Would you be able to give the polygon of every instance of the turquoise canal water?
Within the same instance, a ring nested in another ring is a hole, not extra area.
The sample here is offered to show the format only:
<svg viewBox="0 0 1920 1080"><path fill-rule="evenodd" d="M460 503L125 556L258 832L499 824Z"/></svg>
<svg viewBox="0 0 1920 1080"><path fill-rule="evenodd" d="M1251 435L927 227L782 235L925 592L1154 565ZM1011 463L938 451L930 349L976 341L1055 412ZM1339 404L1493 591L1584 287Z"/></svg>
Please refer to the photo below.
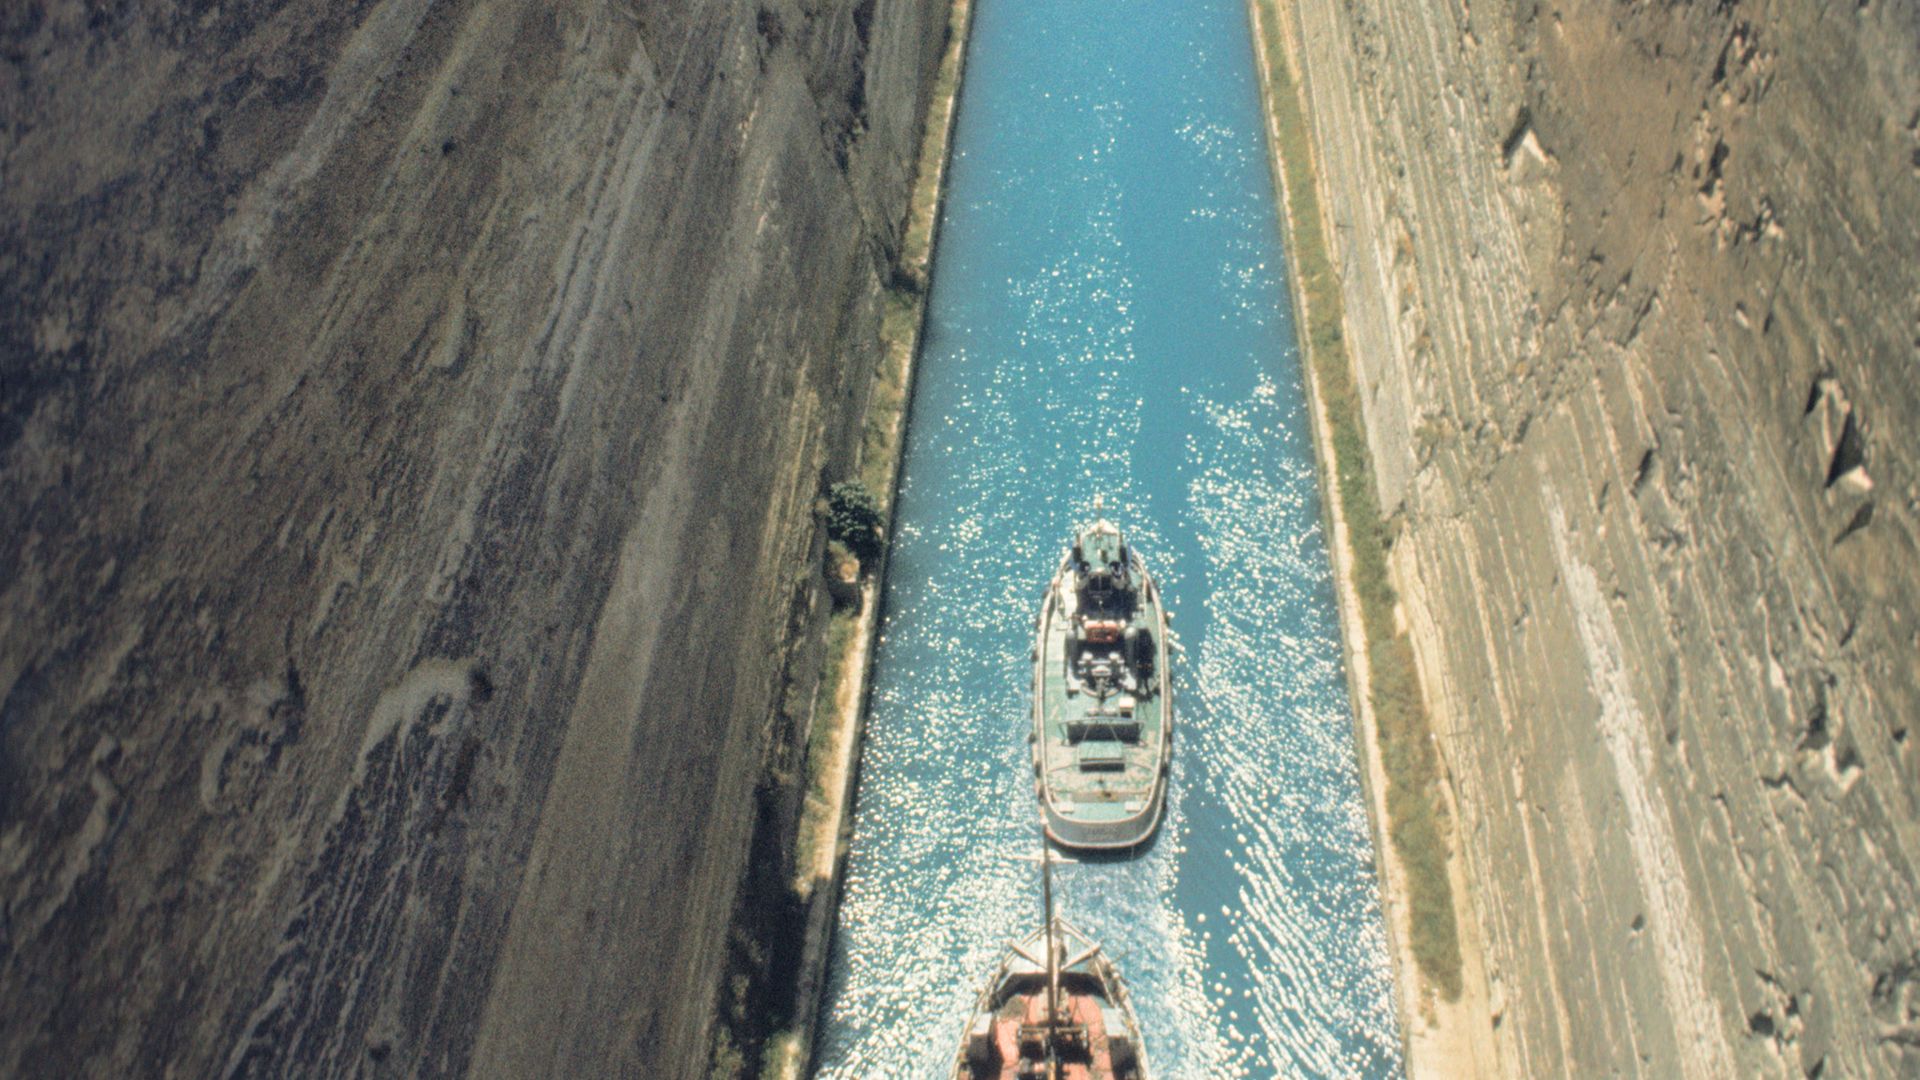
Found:
<svg viewBox="0 0 1920 1080"><path fill-rule="evenodd" d="M923 357L915 393L849 871L819 1050L824 1078L945 1077L968 1007L1010 938L1039 925L1038 846L1038 814L1028 762L1031 627L1040 594L1075 523L1089 517L1097 494L1148 561L1175 612L1178 731L1167 816L1156 844L1134 860L1058 867L1060 912L1105 944L1132 987L1155 1077L1383 1076L1402 1072L1386 949L1358 774L1297 353L1243 0L979 0Z"/></svg>

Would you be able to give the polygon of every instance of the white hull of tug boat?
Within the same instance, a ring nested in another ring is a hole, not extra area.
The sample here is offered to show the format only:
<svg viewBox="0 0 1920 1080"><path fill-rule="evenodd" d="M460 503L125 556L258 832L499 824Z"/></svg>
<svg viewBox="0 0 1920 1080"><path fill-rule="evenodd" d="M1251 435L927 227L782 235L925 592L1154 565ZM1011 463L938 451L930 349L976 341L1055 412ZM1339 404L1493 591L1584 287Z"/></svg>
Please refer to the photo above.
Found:
<svg viewBox="0 0 1920 1080"><path fill-rule="evenodd" d="M1063 603L1063 586L1072 579L1074 561L1071 548L1063 558L1043 598L1032 654L1034 659L1032 735L1036 791L1047 837L1062 847L1090 851L1123 851L1139 847L1153 836L1163 817L1174 732L1174 696L1170 663L1171 643L1166 606L1138 553L1128 550L1128 565L1139 580L1143 607L1148 609L1148 622L1155 632L1154 648L1160 706L1158 746L1149 782L1136 789L1132 798L1119 801L1122 815L1089 818L1087 804L1062 797L1049 779L1067 748L1048 734L1050 701L1048 682L1053 666L1064 668L1065 631L1059 624Z"/></svg>

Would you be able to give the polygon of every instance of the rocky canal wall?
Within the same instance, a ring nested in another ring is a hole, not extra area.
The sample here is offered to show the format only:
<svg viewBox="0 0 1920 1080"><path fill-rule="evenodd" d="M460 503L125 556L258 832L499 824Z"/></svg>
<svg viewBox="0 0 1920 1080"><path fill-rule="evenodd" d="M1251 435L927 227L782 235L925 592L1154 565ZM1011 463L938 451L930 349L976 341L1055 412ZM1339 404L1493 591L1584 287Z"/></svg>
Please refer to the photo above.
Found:
<svg viewBox="0 0 1920 1080"><path fill-rule="evenodd" d="M1911 728L1920 708L1920 192L1920 8L1908 1L1843 5L1735 0L1714 4L1304 2L1288 14L1311 120L1325 219L1382 507L1389 516L1393 576L1445 772L1464 942L1485 964L1453 1005L1424 985L1404 986L1418 1073L1476 1061L1512 1076L1907 1076L1920 1064L1920 760ZM1478 1050L1449 1058L1420 1048L1441 1027Z"/></svg>
<svg viewBox="0 0 1920 1080"><path fill-rule="evenodd" d="M705 1075L729 914L756 819L791 817L798 796L755 786L795 770L818 664L815 628L826 607L811 507L823 477L850 469L947 11L897 0L638 3L386 2L13 6L0 26L0 822L0 1072L77 1075Z"/></svg>

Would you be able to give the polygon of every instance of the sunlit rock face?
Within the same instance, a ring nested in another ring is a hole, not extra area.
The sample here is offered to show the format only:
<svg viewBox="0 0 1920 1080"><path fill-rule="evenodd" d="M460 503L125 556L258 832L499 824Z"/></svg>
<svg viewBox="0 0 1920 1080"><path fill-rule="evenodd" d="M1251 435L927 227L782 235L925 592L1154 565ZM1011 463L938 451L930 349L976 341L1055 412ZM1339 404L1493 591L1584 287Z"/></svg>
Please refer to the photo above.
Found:
<svg viewBox="0 0 1920 1080"><path fill-rule="evenodd" d="M1920 1068L1920 820L1914 723L1920 699L1920 251L1920 13L1912 3L1466 4L1314 3L1298 9L1330 228L1344 273L1348 341L1359 369L1382 503L1397 514L1394 568L1458 807L1453 831L1478 895L1466 917L1485 947L1490 1007L1477 1019L1510 1075L1907 1075Z"/></svg>
<svg viewBox="0 0 1920 1080"><path fill-rule="evenodd" d="M722 942L765 760L794 738L781 699L805 700L818 662L785 644L823 609L809 507L823 473L846 467L875 352L874 335L946 12L906 1L583 3L385 1L378 3L11 5L0 34L0 786L0 1074L29 1075L561 1074L702 1076Z"/></svg>

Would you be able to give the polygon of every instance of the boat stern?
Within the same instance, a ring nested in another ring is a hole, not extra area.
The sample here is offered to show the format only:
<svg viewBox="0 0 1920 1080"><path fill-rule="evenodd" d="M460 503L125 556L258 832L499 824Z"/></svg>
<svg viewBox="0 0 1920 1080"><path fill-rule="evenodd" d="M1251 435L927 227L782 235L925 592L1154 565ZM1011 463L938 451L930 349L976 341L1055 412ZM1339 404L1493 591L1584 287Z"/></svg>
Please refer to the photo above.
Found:
<svg viewBox="0 0 1920 1080"><path fill-rule="evenodd" d="M1152 838L1159 824L1165 799L1158 788L1125 801L1098 801L1078 802L1042 791L1043 818L1048 838L1062 847L1081 850L1122 851L1141 846Z"/></svg>

